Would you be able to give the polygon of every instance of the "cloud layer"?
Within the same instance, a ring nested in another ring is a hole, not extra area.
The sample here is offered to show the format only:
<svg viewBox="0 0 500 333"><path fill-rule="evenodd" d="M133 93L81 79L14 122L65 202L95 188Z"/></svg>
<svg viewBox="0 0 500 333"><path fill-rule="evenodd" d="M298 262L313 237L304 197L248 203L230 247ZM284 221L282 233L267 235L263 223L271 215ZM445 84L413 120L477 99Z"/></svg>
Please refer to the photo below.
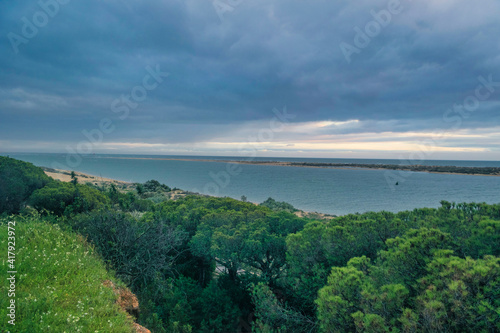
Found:
<svg viewBox="0 0 500 333"><path fill-rule="evenodd" d="M95 152L212 154L237 155L238 147L251 144L256 137L262 155L389 157L416 149L431 137L437 158L462 158L499 159L500 92L500 2L493 0L484 0L480 4L464 0L430 1L364 1L349 2L316 0L308 1L221 0L123 1L108 0L94 1L40 0L0 4L0 151L61 151L86 139L82 131L97 130L102 119L112 120L113 130L103 135L102 142L93 146ZM272 109L285 107L293 117L266 142L257 137L275 116ZM170 73L157 82L146 67ZM346 44L351 52L346 59Z"/></svg>

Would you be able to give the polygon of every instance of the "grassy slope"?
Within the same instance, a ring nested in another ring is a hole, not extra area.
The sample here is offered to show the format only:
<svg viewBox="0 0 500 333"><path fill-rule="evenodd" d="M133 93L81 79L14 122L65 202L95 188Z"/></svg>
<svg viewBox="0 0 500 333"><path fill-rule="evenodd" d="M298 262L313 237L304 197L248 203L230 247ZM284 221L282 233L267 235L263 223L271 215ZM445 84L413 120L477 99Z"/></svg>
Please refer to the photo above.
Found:
<svg viewBox="0 0 500 333"><path fill-rule="evenodd" d="M16 218L16 268L17 272L16 291L16 327L7 324L7 307L9 303L7 282L7 219L0 219L0 266L1 272L0 295L0 331L27 332L132 332L132 322L119 308L115 303L117 297L112 290L101 285L106 280L117 281L105 268L103 263L91 247L77 234L61 230L59 226L40 221L36 218Z"/></svg>

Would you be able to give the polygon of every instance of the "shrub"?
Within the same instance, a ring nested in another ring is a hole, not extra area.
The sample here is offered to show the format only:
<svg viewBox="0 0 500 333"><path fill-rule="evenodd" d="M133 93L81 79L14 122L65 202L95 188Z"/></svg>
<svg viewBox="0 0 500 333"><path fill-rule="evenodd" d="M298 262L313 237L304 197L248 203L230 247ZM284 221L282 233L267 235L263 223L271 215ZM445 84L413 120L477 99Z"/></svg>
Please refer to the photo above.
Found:
<svg viewBox="0 0 500 333"><path fill-rule="evenodd" d="M114 269L120 278L133 288L144 287L158 276L174 276L174 264L179 254L177 249L184 239L185 233L168 226L161 221L139 222L129 214L116 211L97 211L77 216L72 220L74 228L94 244L104 258Z"/></svg>
<svg viewBox="0 0 500 333"><path fill-rule="evenodd" d="M52 212L57 215L87 212L102 206L109 204L109 199L99 191L95 189L85 185L66 183L54 181L33 193L29 199L29 203L35 208L40 211L45 210Z"/></svg>
<svg viewBox="0 0 500 333"><path fill-rule="evenodd" d="M11 214L18 213L22 205L34 191L43 187L52 180L45 174L42 169L35 166L33 164L17 160L7 157L0 156L0 214L4 212Z"/></svg>
<svg viewBox="0 0 500 333"><path fill-rule="evenodd" d="M290 204L286 202L279 202L274 199L270 197L269 198L260 204L260 206L264 206L274 211L282 211L295 212L298 210Z"/></svg>
<svg viewBox="0 0 500 333"><path fill-rule="evenodd" d="M155 180L149 180L142 186L144 191L149 192L167 192L171 191L171 188L168 186L164 184L162 184Z"/></svg>

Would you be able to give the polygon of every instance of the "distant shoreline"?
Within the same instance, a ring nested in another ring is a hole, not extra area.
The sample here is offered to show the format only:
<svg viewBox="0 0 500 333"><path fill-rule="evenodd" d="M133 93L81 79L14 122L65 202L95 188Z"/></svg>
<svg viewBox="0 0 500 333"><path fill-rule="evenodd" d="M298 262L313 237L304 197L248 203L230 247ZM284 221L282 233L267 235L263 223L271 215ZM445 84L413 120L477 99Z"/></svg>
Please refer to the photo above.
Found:
<svg viewBox="0 0 500 333"><path fill-rule="evenodd" d="M119 159L159 160L183 161L198 162L229 163L240 164L263 165L275 166L321 168L353 170L354 169L377 170L392 170L399 171L422 172L440 174L467 175L474 176L500 176L500 167L476 167L454 166L409 165L379 164L345 163L326 163L304 162L269 161L256 161L234 160L202 159L176 158L133 157L102 157L100 158Z"/></svg>
<svg viewBox="0 0 500 333"><path fill-rule="evenodd" d="M75 171L75 175L80 181L89 182L100 185L107 184L113 184L118 185L131 184L131 183L114 179L106 178L100 177L102 176L97 176ZM56 169L45 167L41 167L45 174L54 179L59 180L65 182L71 182L71 172L73 171L68 170L64 170Z"/></svg>
<svg viewBox="0 0 500 333"><path fill-rule="evenodd" d="M97 176L75 171L75 176L83 183L89 182L99 186L111 186L111 184L125 186L127 191L134 188L136 183L127 182L114 179ZM70 182L72 179L70 170L63 170L46 167L41 167L45 173L45 174L54 179L64 182ZM325 213L304 211L300 209L293 213L298 217L315 218L323 220L335 218L335 215ZM202 196L210 196L204 194L181 190L171 191L168 199L175 200L190 194ZM258 205L257 201L252 204Z"/></svg>

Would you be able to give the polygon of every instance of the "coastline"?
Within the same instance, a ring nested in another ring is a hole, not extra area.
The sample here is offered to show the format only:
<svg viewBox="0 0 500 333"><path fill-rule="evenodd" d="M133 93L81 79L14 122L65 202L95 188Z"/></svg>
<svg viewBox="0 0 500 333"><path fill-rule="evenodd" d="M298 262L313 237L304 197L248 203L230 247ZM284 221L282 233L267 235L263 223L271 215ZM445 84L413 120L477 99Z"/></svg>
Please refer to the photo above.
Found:
<svg viewBox="0 0 500 333"><path fill-rule="evenodd" d="M256 161L234 160L200 159L178 158L135 157L111 157L102 157L100 158L113 159L149 160L187 161L192 162L230 163L237 164L262 165L271 166L294 167L317 168L351 170L391 170L396 171L419 172L438 174L477 176L485 176L500 177L500 167L465 167L443 166L426 166L422 165L406 166L392 165L354 164L351 166L345 163L341 163L337 164L333 163L282 162L278 161ZM488 169L494 169L497 173L477 173L455 172L448 170L450 168L456 168L460 170L471 170L482 171ZM444 170L442 171L435 171L436 167Z"/></svg>
<svg viewBox="0 0 500 333"><path fill-rule="evenodd" d="M75 171L75 175L78 179L80 183L90 182L94 185L99 186L111 186L111 184L118 185L123 191L129 191L135 188L135 183L117 180L110 178L106 178ZM40 167L44 170L45 174L54 179L64 182L71 182L71 171L67 170L54 169L46 167ZM314 219L327 220L335 218L336 216L329 214L317 212L310 212L301 210L297 210L294 214L299 217L302 217ZM176 200L187 195L210 196L209 195L181 190L176 190L168 193L167 198L170 200ZM258 205L258 203L252 202L251 203Z"/></svg>

